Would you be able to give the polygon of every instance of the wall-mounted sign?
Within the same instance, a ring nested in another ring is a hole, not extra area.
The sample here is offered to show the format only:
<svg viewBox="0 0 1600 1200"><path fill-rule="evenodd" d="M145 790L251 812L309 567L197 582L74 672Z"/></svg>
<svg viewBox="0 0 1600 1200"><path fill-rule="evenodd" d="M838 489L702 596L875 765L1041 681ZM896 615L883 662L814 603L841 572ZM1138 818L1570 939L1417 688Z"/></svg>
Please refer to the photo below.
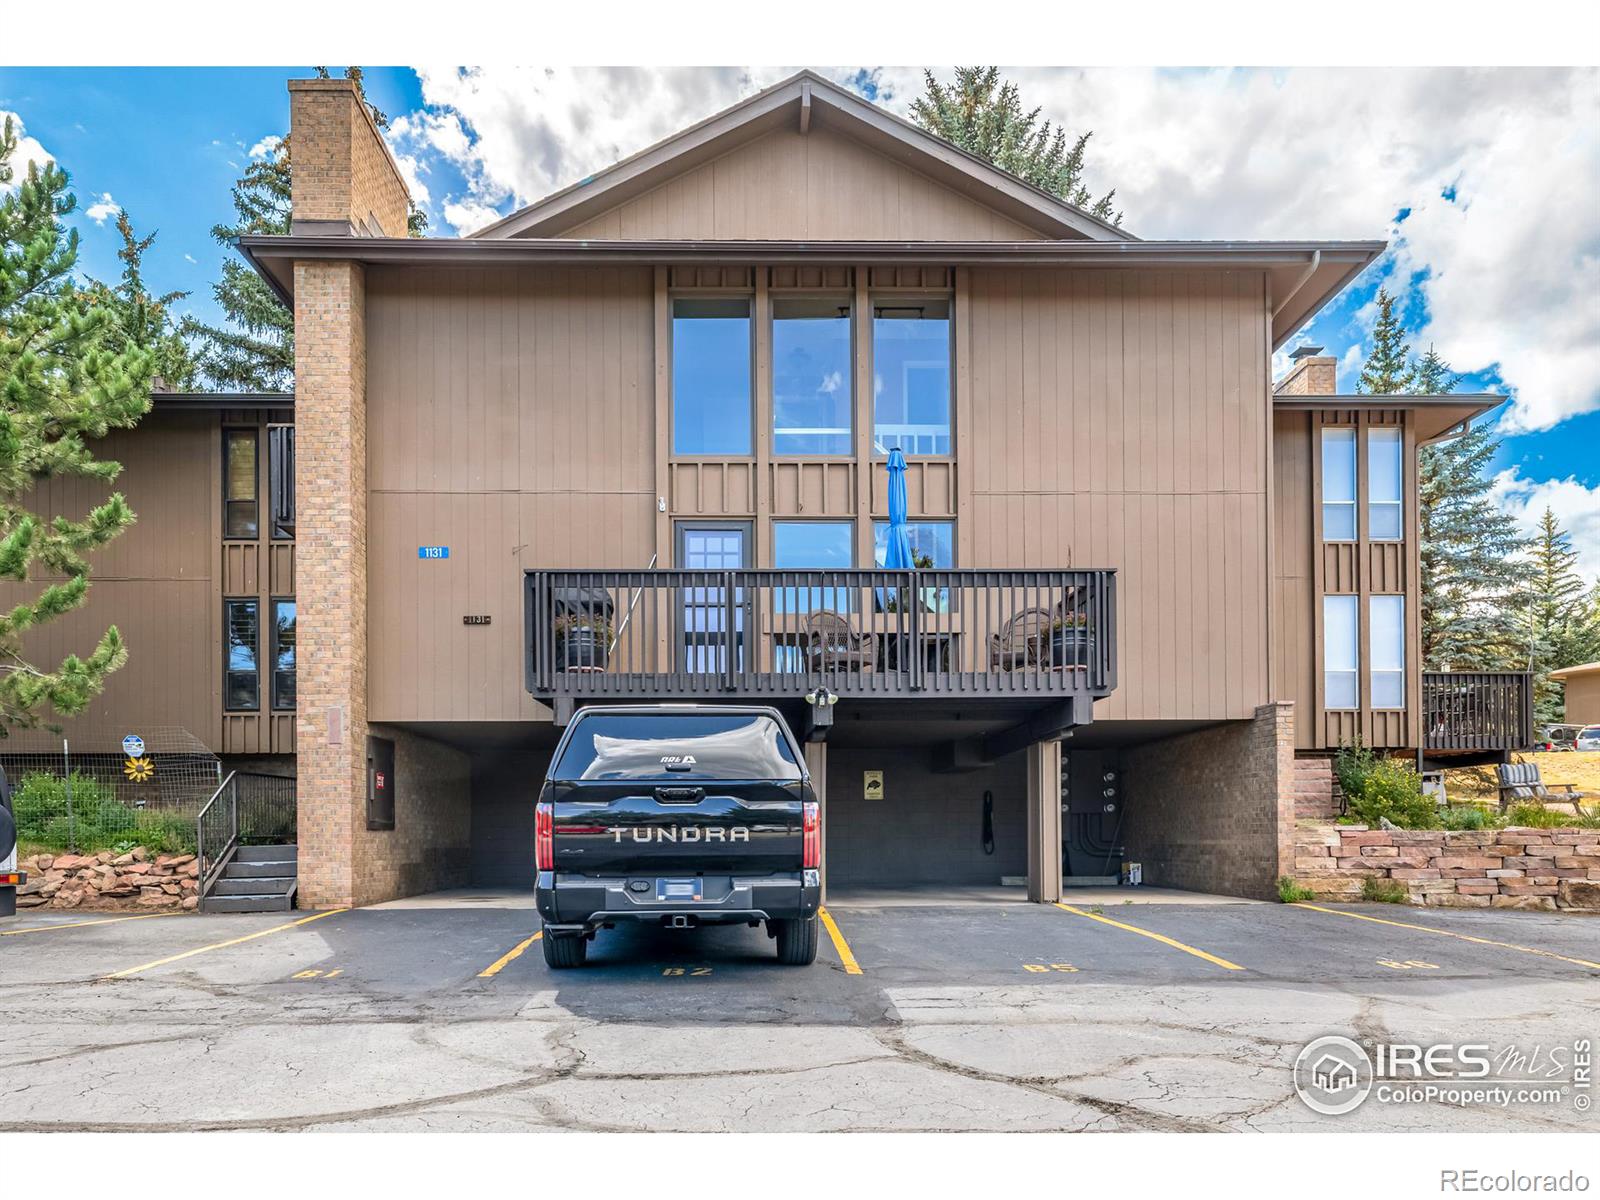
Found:
<svg viewBox="0 0 1600 1200"><path fill-rule="evenodd" d="M879 770L866 770L864 774L864 798L868 800L880 800L884 798L884 789L883 772Z"/></svg>
<svg viewBox="0 0 1600 1200"><path fill-rule="evenodd" d="M418 546L418 558L422 560L441 560L450 558L450 547L446 545L438 545L434 546Z"/></svg>
<svg viewBox="0 0 1600 1200"><path fill-rule="evenodd" d="M139 735L130 733L123 738L121 745L126 756L130 758L135 759L143 757L145 752L145 743Z"/></svg>
<svg viewBox="0 0 1600 1200"><path fill-rule="evenodd" d="M463 624L469 626L486 626L491 624L491 616L488 614L469 614L463 616Z"/></svg>

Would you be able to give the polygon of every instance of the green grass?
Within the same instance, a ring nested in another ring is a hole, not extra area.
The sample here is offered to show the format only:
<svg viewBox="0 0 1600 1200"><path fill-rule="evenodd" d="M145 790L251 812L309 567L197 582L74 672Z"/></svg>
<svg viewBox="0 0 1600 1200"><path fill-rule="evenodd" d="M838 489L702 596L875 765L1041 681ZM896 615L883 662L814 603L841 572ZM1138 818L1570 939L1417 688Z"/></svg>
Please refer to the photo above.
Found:
<svg viewBox="0 0 1600 1200"><path fill-rule="evenodd" d="M1315 898L1315 893L1309 889L1299 885L1297 881L1289 876L1280 876L1277 886L1280 901L1284 903L1293 903L1309 901Z"/></svg>
<svg viewBox="0 0 1600 1200"><path fill-rule="evenodd" d="M189 853L195 849L194 819L175 814L134 809L118 801L114 789L87 775L75 772L71 776L72 817L68 818L67 787L62 777L40 771L24 776L12 797L19 844L28 846L31 853L58 853L73 847L81 854L110 850L120 853L139 845L159 853Z"/></svg>
<svg viewBox="0 0 1600 1200"><path fill-rule="evenodd" d="M1407 889L1401 884L1393 880L1371 876L1362 879L1362 899L1369 902L1388 903L1404 903L1408 897Z"/></svg>

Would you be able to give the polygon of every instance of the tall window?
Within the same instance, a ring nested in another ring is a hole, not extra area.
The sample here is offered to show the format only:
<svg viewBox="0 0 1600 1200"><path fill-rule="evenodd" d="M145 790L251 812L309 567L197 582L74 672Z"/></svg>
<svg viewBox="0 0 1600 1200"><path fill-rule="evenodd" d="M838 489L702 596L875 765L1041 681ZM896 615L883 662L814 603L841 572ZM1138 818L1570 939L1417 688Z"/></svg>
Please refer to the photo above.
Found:
<svg viewBox="0 0 1600 1200"><path fill-rule="evenodd" d="M295 452L295 428L290 425L268 427L269 471L269 499L271 535L274 539L292 539L295 534L295 492L294 488Z"/></svg>
<svg viewBox="0 0 1600 1200"><path fill-rule="evenodd" d="M873 321L874 451L882 455L896 447L912 455L949 455L951 451L951 305L949 299L902 299L875 304Z"/></svg>
<svg viewBox="0 0 1600 1200"><path fill-rule="evenodd" d="M852 452L852 370L850 305L848 300L808 297L773 300L773 450L774 454L845 455Z"/></svg>
<svg viewBox="0 0 1600 1200"><path fill-rule="evenodd" d="M260 708L259 649L259 602L254 599L225 599L225 709L232 711L256 711Z"/></svg>
<svg viewBox="0 0 1600 1200"><path fill-rule="evenodd" d="M773 564L778 569L826 569L847 570L854 566L854 528L851 522L829 521L780 521L773 524ZM847 587L817 587L781 586L774 590L774 610L781 612L807 612L818 609L845 611L850 608L853 590Z"/></svg>
<svg viewBox="0 0 1600 1200"><path fill-rule="evenodd" d="M1369 597L1370 663L1370 685L1371 707L1375 709L1399 709L1405 706L1405 630L1404 597L1400 595L1374 595Z"/></svg>
<svg viewBox="0 0 1600 1200"><path fill-rule="evenodd" d="M1359 644L1358 639L1358 597L1353 595L1329 595L1324 597L1324 700L1326 709L1354 709L1358 707Z"/></svg>
<svg viewBox="0 0 1600 1200"><path fill-rule="evenodd" d="M678 299L673 300L672 385L673 453L681 455L748 455L752 453L752 361L750 300L744 299Z"/></svg>
<svg viewBox="0 0 1600 1200"><path fill-rule="evenodd" d="M1322 508L1324 541L1355 540L1357 535L1356 504L1356 430L1350 427L1327 427L1322 430Z"/></svg>
<svg viewBox="0 0 1600 1200"><path fill-rule="evenodd" d="M271 671L272 709L281 711L294 709L296 704L296 629L297 605L294 599L274 598L272 602L273 627L272 632Z"/></svg>
<svg viewBox="0 0 1600 1200"><path fill-rule="evenodd" d="M1375 540L1401 540L1403 520L1402 495L1403 461L1403 434L1399 427L1373 427L1368 429L1368 517L1369 537Z"/></svg>
<svg viewBox="0 0 1600 1200"><path fill-rule="evenodd" d="M948 522L912 521L906 525L915 565L926 568L954 568L954 523ZM874 526L875 562L881 567L885 561L889 524L885 521L875 521Z"/></svg>
<svg viewBox="0 0 1600 1200"><path fill-rule="evenodd" d="M224 537L232 539L252 539L257 537L259 528L258 497L258 436L255 430L228 429L223 434L224 476Z"/></svg>

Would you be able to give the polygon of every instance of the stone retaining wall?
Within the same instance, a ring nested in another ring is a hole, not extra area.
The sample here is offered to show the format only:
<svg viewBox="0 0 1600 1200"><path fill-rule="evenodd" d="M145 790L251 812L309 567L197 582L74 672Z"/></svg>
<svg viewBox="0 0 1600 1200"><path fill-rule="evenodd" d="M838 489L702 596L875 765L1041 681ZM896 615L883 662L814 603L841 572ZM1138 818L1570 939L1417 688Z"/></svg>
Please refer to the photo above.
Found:
<svg viewBox="0 0 1600 1200"><path fill-rule="evenodd" d="M1600 829L1519 828L1479 831L1416 831L1372 829L1364 825L1300 827L1296 837L1295 879L1322 899L1360 900L1364 877L1391 880L1404 886L1410 904L1458 907L1600 911Z"/></svg>
<svg viewBox="0 0 1600 1200"><path fill-rule="evenodd" d="M141 846L118 856L109 851L86 855L48 854L32 856L18 864L29 880L17 890L17 908L46 907L57 909L149 909L172 908L192 910L198 907L198 864L193 854L153 855Z"/></svg>

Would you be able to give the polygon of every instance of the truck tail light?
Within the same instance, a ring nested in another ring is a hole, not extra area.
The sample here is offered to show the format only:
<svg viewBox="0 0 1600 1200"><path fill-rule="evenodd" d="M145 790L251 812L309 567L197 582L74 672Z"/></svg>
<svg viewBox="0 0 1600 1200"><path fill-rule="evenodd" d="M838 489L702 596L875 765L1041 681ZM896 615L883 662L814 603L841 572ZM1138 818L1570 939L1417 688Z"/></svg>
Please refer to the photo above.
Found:
<svg viewBox="0 0 1600 1200"><path fill-rule="evenodd" d="M803 802L803 869L819 869L821 864L821 837L819 805L814 802Z"/></svg>
<svg viewBox="0 0 1600 1200"><path fill-rule="evenodd" d="M553 805L549 803L538 803L536 807L535 823L536 861L536 868L541 871L554 870L553 841Z"/></svg>

